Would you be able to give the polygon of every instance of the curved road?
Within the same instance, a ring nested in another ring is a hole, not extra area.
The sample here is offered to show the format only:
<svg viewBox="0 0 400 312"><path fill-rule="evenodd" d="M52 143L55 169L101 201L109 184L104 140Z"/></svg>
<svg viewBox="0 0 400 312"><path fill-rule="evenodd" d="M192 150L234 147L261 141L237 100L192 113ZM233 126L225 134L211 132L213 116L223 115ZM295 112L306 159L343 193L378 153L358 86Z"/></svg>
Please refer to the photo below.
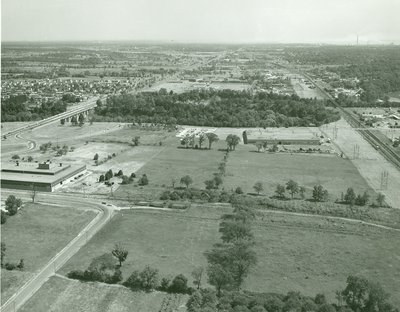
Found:
<svg viewBox="0 0 400 312"><path fill-rule="evenodd" d="M40 193L40 200L49 204L63 205L80 206L87 209L95 209L99 211L96 217L66 246L59 252L33 277L18 290L12 297L7 300L1 308L1 312L15 311L20 307L47 281L50 276L54 275L56 271L70 259L80 248L112 218L114 209L112 206L107 206L86 198L76 198L76 194L72 195L49 193ZM8 193L13 194L18 193L24 198L29 197L31 193L11 190L13 191L2 191L3 196Z"/></svg>

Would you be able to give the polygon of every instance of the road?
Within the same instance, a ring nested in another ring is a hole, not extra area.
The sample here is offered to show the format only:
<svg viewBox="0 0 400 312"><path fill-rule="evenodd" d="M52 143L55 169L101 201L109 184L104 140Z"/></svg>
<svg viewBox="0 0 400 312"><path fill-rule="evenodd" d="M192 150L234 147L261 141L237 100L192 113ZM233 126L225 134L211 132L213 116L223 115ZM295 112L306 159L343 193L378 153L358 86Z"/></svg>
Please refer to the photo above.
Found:
<svg viewBox="0 0 400 312"><path fill-rule="evenodd" d="M44 202L47 204L79 206L86 209L94 209L100 212L97 215L75 238L56 255L33 277L18 290L11 298L7 300L1 308L1 312L17 311L49 278L77 252L96 233L112 218L114 209L112 206L107 206L87 198L77 198L75 194L71 195L50 193L40 193L40 202ZM30 193L28 192L12 190L2 190L3 199L10 194L16 194L24 199L29 199Z"/></svg>
<svg viewBox="0 0 400 312"><path fill-rule="evenodd" d="M62 119L67 118L80 113L86 111L95 107L98 99L96 96L80 104L73 107L65 112L46 118L42 120L33 122L18 128L12 130L6 133L2 134L2 135L7 137L13 135L42 126L50 123L57 122Z"/></svg>

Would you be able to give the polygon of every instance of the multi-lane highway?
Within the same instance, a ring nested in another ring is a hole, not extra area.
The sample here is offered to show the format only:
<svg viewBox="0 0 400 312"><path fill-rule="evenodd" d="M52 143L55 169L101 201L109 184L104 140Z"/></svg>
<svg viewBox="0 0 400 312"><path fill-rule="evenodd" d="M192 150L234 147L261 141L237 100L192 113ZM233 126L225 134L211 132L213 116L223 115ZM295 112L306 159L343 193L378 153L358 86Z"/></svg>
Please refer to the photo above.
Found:
<svg viewBox="0 0 400 312"><path fill-rule="evenodd" d="M68 118L94 108L99 97L94 97L80 104L73 107L65 112L55 115L39 121L36 121L2 134L2 135L7 137L13 135L29 130L51 123L60 121L62 119Z"/></svg>
<svg viewBox="0 0 400 312"><path fill-rule="evenodd" d="M41 193L40 199L47 204L63 205L73 207L79 206L85 209L94 209L98 211L97 216L66 246L59 252L41 269L10 298L4 304L1 308L2 312L16 311L21 306L63 265L96 233L111 219L113 212L113 207L104 205L87 198L77 198L76 194L72 195L49 193ZM22 191L9 191L2 190L3 198L9 194L17 194L24 199L29 197L29 193Z"/></svg>

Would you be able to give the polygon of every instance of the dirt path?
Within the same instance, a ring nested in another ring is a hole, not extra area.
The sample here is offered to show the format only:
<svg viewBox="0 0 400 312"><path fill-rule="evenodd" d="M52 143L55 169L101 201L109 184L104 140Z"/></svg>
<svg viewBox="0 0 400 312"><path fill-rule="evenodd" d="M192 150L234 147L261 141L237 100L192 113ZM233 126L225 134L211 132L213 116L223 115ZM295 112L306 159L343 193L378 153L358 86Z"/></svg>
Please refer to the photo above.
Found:
<svg viewBox="0 0 400 312"><path fill-rule="evenodd" d="M337 138L333 140L334 144L342 151L347 158L349 158L358 170L360 174L364 177L369 186L377 192L381 192L385 195L387 204L388 204L394 208L400 209L400 171L398 170L367 142L363 139L361 135L355 130L343 119L342 119L335 123L320 127L320 130L326 134L329 137L333 138L334 128L337 127ZM381 186L381 176L383 172L387 172L388 174L387 188Z"/></svg>

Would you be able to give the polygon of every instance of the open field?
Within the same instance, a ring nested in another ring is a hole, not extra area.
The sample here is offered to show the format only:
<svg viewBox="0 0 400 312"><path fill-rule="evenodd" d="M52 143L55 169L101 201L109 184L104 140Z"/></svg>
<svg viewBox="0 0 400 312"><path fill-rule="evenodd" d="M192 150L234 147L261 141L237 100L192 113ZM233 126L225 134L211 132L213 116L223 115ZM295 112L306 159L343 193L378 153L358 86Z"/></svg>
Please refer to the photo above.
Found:
<svg viewBox="0 0 400 312"><path fill-rule="evenodd" d="M25 267L24 272L6 272L2 277L2 302L12 295L18 287L19 287L30 277L29 273L33 273L42 267L78 234L81 229L92 220L95 215L95 212L76 209L71 207L65 207L28 203L14 216L8 218L6 224L2 225L1 230L2 242L5 242L7 248L6 253L5 262L18 263L21 258L25 260Z"/></svg>
<svg viewBox="0 0 400 312"><path fill-rule="evenodd" d="M132 185L120 186L115 196L138 195L138 192L147 191L151 197L157 196L154 192L154 188L159 189L162 185L171 186L172 178L177 180L175 187L179 185L180 178L186 175L192 176L193 182L192 186L198 188L204 188L204 181L213 178L213 173L217 172L218 163L222 161L224 153L217 149L225 148L225 142L218 142L214 144L211 150L202 149L201 150L178 148L180 140L176 139L167 146L163 146L159 152L154 154L142 168L136 173L137 177L146 174L149 180L149 185L145 186L141 189ZM156 192L159 194L162 190Z"/></svg>
<svg viewBox="0 0 400 312"><path fill-rule="evenodd" d="M254 227L258 263L246 281L245 288L250 290L272 292L287 292L295 289L307 295L323 292L334 301L334 292L344 287L346 278L350 274L361 274L372 280L379 281L392 296L394 303L399 304L399 299L395 295L400 289L400 253L397 247L400 240L399 234L341 221L330 221L325 217L305 217L268 213L258 217ZM206 260L203 253L219 240L218 226L220 215L231 210L210 205L211 206L195 206L184 212L176 212L122 211L60 270L60 274L65 274L74 269L85 269L94 257L110 251L116 242L122 242L129 251L129 255L122 268L124 279L134 270L149 265L159 269L161 274L172 276L182 273L191 280L190 272L197 266L206 266Z"/></svg>
<svg viewBox="0 0 400 312"><path fill-rule="evenodd" d="M372 194L374 193L367 184L350 161L339 157L335 155L318 155L308 154L308 155L281 153L260 153L256 152L254 146L242 145L229 155L224 182L225 189L235 189L238 185L246 192L250 192L254 193L253 185L259 181L263 183L265 191L262 193L272 196L278 183L284 184L291 179L306 187L307 191L307 197L311 197L312 190L315 185L321 184L329 191L331 200L341 197L341 192L345 192L348 187L354 187L356 192L362 192L368 190Z"/></svg>
<svg viewBox="0 0 400 312"><path fill-rule="evenodd" d="M44 312L48 311L59 312L68 312L72 311L81 312L96 312L100 311L105 312L161 312L186 311L185 305L188 295L176 295L159 292L146 293L142 292L133 292L124 287L114 286L96 283L83 283L73 280L69 280L56 276L50 278L40 289L20 310L22 312Z"/></svg>

